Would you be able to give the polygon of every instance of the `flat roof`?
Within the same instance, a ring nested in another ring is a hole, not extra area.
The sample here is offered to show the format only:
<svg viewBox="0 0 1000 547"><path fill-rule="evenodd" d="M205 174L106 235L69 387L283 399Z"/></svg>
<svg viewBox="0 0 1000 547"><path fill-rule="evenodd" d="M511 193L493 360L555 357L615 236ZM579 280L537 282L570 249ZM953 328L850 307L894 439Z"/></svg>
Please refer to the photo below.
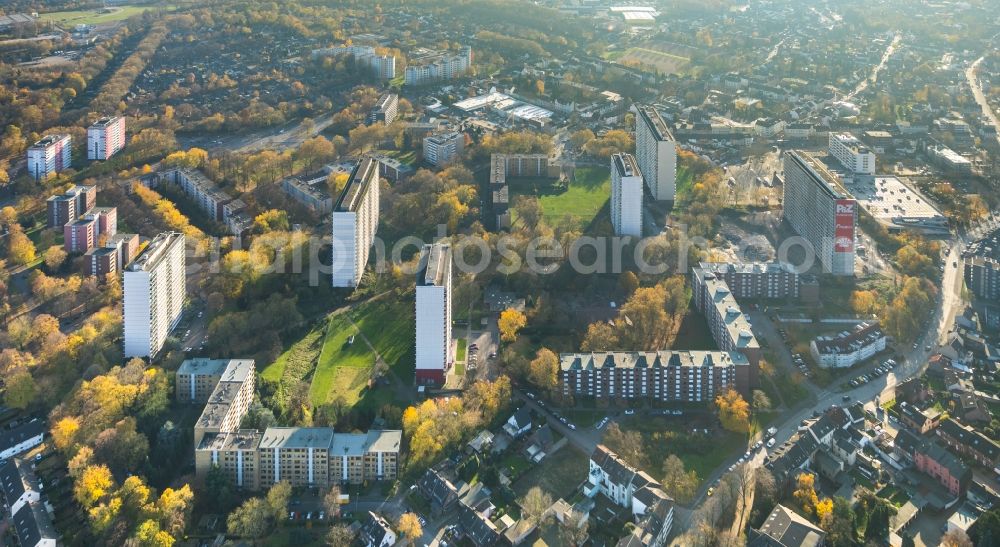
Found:
<svg viewBox="0 0 1000 547"><path fill-rule="evenodd" d="M66 134L52 134L45 136L33 144L30 148L44 148L70 137L70 135Z"/></svg>
<svg viewBox="0 0 1000 547"><path fill-rule="evenodd" d="M377 161L369 157L365 157L354 168L346 185L334 206L334 210L340 212L349 212L356 211L372 183L378 184L379 170Z"/></svg>
<svg viewBox="0 0 1000 547"><path fill-rule="evenodd" d="M853 183L848 186L852 195L863 208L876 219L888 223L898 220L909 221L919 220L940 222L947 227L947 220L940 211L900 179L894 176L856 177Z"/></svg>
<svg viewBox="0 0 1000 547"><path fill-rule="evenodd" d="M452 258L452 253L450 244L437 243L424 245L420 260L420 263L417 275L417 282L418 286L444 286L446 282L445 276L448 271Z"/></svg>
<svg viewBox="0 0 1000 547"><path fill-rule="evenodd" d="M848 194L841 184L839 178L828 169L825 164L808 152L803 150L790 150L787 153L790 158L801 166L808 175L833 198L840 199L848 198Z"/></svg>
<svg viewBox="0 0 1000 547"><path fill-rule="evenodd" d="M625 153L618 153L612 155L613 164L619 175L623 177L638 176L642 176L638 166L633 155Z"/></svg>
<svg viewBox="0 0 1000 547"><path fill-rule="evenodd" d="M121 119L121 116L110 116L108 117L103 117L94 122L90 127L93 128L105 128L116 122Z"/></svg>
<svg viewBox="0 0 1000 547"><path fill-rule="evenodd" d="M149 244L146 248L133 262L128 265L126 269L133 272L142 271L148 271L156 267L166 254L168 248L179 242L182 246L184 243L184 234L177 232L165 232L159 234L151 240Z"/></svg>
<svg viewBox="0 0 1000 547"><path fill-rule="evenodd" d="M662 118L657 110L651 105L640 105L638 110L640 117L653 134L658 141L675 141L672 133L665 122Z"/></svg>

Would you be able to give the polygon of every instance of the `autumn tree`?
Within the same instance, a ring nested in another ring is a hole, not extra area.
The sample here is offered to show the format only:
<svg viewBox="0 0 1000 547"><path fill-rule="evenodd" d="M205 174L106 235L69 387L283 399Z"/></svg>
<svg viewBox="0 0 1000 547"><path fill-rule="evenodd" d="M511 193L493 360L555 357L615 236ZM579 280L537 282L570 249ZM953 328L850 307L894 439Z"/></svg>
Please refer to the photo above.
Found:
<svg viewBox="0 0 1000 547"><path fill-rule="evenodd" d="M59 269L66 259L68 255L61 245L53 245L46 250L43 255L43 259L49 271L53 272Z"/></svg>
<svg viewBox="0 0 1000 547"><path fill-rule="evenodd" d="M715 402L719 415L720 420L724 428L730 431L742 433L749 431L749 406L740 393L732 389L730 389L716 397Z"/></svg>
<svg viewBox="0 0 1000 547"><path fill-rule="evenodd" d="M761 390L753 390L752 395L752 408L755 410L769 410L772 406L772 402L765 392Z"/></svg>
<svg viewBox="0 0 1000 547"><path fill-rule="evenodd" d="M558 383L559 363L559 358L555 353L546 348L540 348L529 365L528 377L529 381L540 389L548 391L555 389Z"/></svg>
<svg viewBox="0 0 1000 547"><path fill-rule="evenodd" d="M4 400L7 405L13 408L25 410L34 400L37 392L37 384L29 371L21 369L10 375L5 377Z"/></svg>
<svg viewBox="0 0 1000 547"><path fill-rule="evenodd" d="M104 465L96 465L85 468L75 482L73 491L75 500L82 506L88 509L111 493L114 487L114 481L108 467Z"/></svg>
<svg viewBox="0 0 1000 547"><path fill-rule="evenodd" d="M501 313L498 322L498 326L502 341L509 342L516 340L518 332L526 325L527 319L523 313L513 308L508 308Z"/></svg>
<svg viewBox="0 0 1000 547"><path fill-rule="evenodd" d="M19 224L15 224L11 226L7 239L8 256L13 263L17 265L24 266L32 262L36 259L36 250L34 245L30 239L25 235Z"/></svg>
<svg viewBox="0 0 1000 547"><path fill-rule="evenodd" d="M610 450L616 453L627 462L637 468L645 468L646 460L645 444L641 434L637 431L630 431L624 430L615 422L611 422L606 429L602 441Z"/></svg>
<svg viewBox="0 0 1000 547"><path fill-rule="evenodd" d="M239 537L257 539L265 535L268 531L273 513L268 503L259 497L254 497L249 499L230 513L227 518L227 529L229 534Z"/></svg>
<svg viewBox="0 0 1000 547"><path fill-rule="evenodd" d="M325 539L326 545L333 547L349 547L352 545L355 538L355 534L350 527L342 524L338 524L330 528Z"/></svg>
<svg viewBox="0 0 1000 547"><path fill-rule="evenodd" d="M612 324L603 321L599 321L589 325L583 341L581 345L581 349L586 352L600 352L613 350L619 348L619 341L616 328Z"/></svg>
<svg viewBox="0 0 1000 547"><path fill-rule="evenodd" d="M865 315L869 315L875 313L878 308L878 299L875 291L863 290L852 291L850 299L850 307L856 314Z"/></svg>
<svg viewBox="0 0 1000 547"><path fill-rule="evenodd" d="M419 538L423 535L422 527L418 518L414 513L404 513L400 518L398 522L397 527L401 535L406 538L408 544L414 545Z"/></svg>
<svg viewBox="0 0 1000 547"><path fill-rule="evenodd" d="M528 490L524 496L517 501L521 509L521 514L523 518L533 525L538 525L541 521L543 515L551 506L553 502L551 496L539 487L535 486Z"/></svg>
<svg viewBox="0 0 1000 547"><path fill-rule="evenodd" d="M832 500L832 510L820 519L820 525L828 534L827 540L831 547L853 547L856 543L856 516L849 500L839 496L834 496Z"/></svg>
<svg viewBox="0 0 1000 547"><path fill-rule="evenodd" d="M692 500L698 486L698 480L697 473L693 470L687 471L682 460L672 453L664 460L663 467L663 476L662 485L665 492L672 497L681 503L686 504Z"/></svg>
<svg viewBox="0 0 1000 547"><path fill-rule="evenodd" d="M332 484L324 495L323 500L323 506L331 518L339 515L341 506L340 503L341 490L338 484Z"/></svg>
<svg viewBox="0 0 1000 547"><path fill-rule="evenodd" d="M812 514L819 500L814 487L815 479L815 475L808 473L800 473L797 477L796 488L793 493L793 497L799 502L804 511L808 514Z"/></svg>
<svg viewBox="0 0 1000 547"><path fill-rule="evenodd" d="M283 518L287 511L288 504L291 498L292 491L291 484L287 481L283 480L270 487L266 496L266 500L271 510L274 521L279 522Z"/></svg>

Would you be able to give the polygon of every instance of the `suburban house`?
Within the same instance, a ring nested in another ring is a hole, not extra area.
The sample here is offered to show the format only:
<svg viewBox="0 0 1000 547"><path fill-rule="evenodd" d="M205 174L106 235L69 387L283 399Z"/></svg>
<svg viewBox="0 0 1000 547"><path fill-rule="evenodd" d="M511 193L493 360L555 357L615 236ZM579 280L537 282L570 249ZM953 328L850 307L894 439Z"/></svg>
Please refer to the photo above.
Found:
<svg viewBox="0 0 1000 547"><path fill-rule="evenodd" d="M785 506L778 503L758 530L750 529L748 536L748 547L819 547L823 545L826 535L825 531Z"/></svg>
<svg viewBox="0 0 1000 547"><path fill-rule="evenodd" d="M516 439L527 433L531 430L532 424L530 410L529 406L523 406L511 416L503 427L504 431L513 438Z"/></svg>
<svg viewBox="0 0 1000 547"><path fill-rule="evenodd" d="M674 503L661 489L658 482L646 473L635 469L622 460L619 456L603 445L598 445L590 457L588 481L584 486L584 493L587 497L594 498L599 494L605 496L618 506L630 508L638 530L633 535L638 534L644 545L658 547L664 545L673 523Z"/></svg>
<svg viewBox="0 0 1000 547"><path fill-rule="evenodd" d="M358 540L366 547L390 547L396 544L397 537L388 521L383 517L369 510L367 519L361 527L358 536Z"/></svg>

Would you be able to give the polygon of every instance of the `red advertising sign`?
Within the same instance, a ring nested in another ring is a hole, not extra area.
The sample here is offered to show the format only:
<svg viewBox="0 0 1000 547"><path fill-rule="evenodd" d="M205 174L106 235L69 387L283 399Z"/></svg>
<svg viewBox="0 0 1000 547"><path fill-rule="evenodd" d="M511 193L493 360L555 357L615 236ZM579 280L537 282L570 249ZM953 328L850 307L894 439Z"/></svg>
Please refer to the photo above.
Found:
<svg viewBox="0 0 1000 547"><path fill-rule="evenodd" d="M835 202L835 224L834 247L834 252L849 252L853 250L854 243L855 213L856 202L853 200L840 199Z"/></svg>

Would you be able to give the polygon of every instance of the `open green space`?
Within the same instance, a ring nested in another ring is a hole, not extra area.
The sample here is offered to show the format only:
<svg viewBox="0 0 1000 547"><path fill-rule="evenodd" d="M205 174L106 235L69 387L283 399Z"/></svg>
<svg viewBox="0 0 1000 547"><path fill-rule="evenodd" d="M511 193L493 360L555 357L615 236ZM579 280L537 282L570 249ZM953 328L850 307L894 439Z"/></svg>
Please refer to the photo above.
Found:
<svg viewBox="0 0 1000 547"><path fill-rule="evenodd" d="M566 499L570 498L574 491L587 477L590 456L567 444L555 453L548 456L533 468L529 470L511 486L518 496L523 496L532 486L538 486L544 491L548 493L555 499L561 497Z"/></svg>
<svg viewBox="0 0 1000 547"><path fill-rule="evenodd" d="M72 25L80 24L95 25L123 20L151 9L173 9L177 6L170 4L158 4L156 5L144 5L140 6L126 5L101 9L60 11L40 14L39 20Z"/></svg>
<svg viewBox="0 0 1000 547"><path fill-rule="evenodd" d="M645 470L653 476L660 476L663 460L672 453L684 462L686 470L694 470L701 482L724 463L726 459L744 452L746 448L748 437L747 433L736 433L716 428L711 423L714 419L685 418L680 420L666 417L634 416L620 421L619 425L623 431L636 431L642 435L646 461ZM710 434L692 433L691 428L700 428L709 427ZM763 425L755 421L754 428Z"/></svg>
<svg viewBox="0 0 1000 547"><path fill-rule="evenodd" d="M375 356L363 341L354 337L359 333L343 313L330 318L310 389L310 398L316 406L327 404L341 397L351 406L358 401L367 387L375 361Z"/></svg>
<svg viewBox="0 0 1000 547"><path fill-rule="evenodd" d="M467 340L464 338L460 338L457 342L456 357L456 361L465 361L466 357L467 347Z"/></svg>
<svg viewBox="0 0 1000 547"><path fill-rule="evenodd" d="M417 152L414 150L405 151L401 150L390 150L381 152L404 163L412 165L416 162L417 156Z"/></svg>
<svg viewBox="0 0 1000 547"><path fill-rule="evenodd" d="M576 170L573 180L566 186L561 185L550 179L532 180L510 180L512 203L516 195L537 196L543 217L549 225L561 225L567 220L572 228L583 230L590 225L609 199L610 193L610 173L608 169L599 167L581 167Z"/></svg>
<svg viewBox="0 0 1000 547"><path fill-rule="evenodd" d="M293 371L297 376L304 377L311 369L322 347L323 329L318 328L309 332L301 339L293 344L274 361L263 369L260 375L262 379L273 382L279 382L284 378L286 371Z"/></svg>
<svg viewBox="0 0 1000 547"><path fill-rule="evenodd" d="M415 323L413 298L411 294L401 298L394 295L369 301L352 310L350 314L352 319L395 375L406 385L412 385L414 380L414 341Z"/></svg>

